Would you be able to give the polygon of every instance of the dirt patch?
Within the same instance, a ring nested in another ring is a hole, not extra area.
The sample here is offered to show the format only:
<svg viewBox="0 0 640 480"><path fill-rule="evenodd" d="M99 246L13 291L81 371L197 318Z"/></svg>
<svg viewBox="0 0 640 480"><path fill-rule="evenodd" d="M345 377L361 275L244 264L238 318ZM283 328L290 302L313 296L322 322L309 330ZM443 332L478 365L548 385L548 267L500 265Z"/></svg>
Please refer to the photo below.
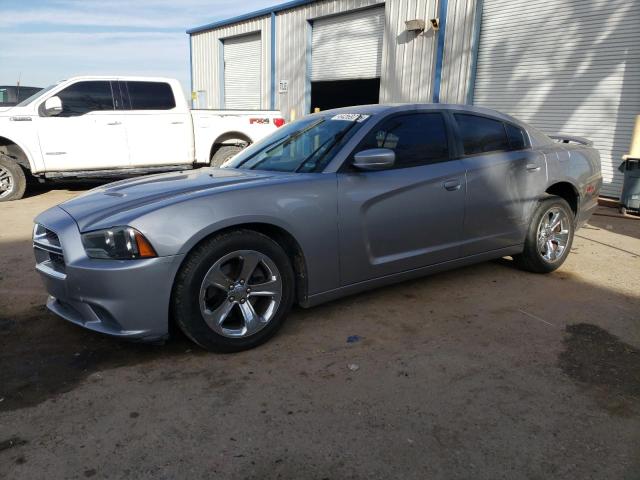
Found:
<svg viewBox="0 0 640 480"><path fill-rule="evenodd" d="M22 315L0 318L0 343L12 347L0 349L0 412L19 409L35 405L58 394L74 389L90 374L107 369L138 364L172 356L192 355L203 353L179 333L174 331L171 339L164 345L138 344L115 339L89 331L68 323L47 311L43 306L35 306Z"/></svg>
<svg viewBox="0 0 640 480"><path fill-rule="evenodd" d="M565 331L569 334L564 339L566 350L559 355L559 365L566 375L582 383L596 387L598 402L612 414L622 416L629 416L634 414L640 402L640 350L619 340L616 336L612 335L602 328L589 324L582 323L567 326Z"/></svg>

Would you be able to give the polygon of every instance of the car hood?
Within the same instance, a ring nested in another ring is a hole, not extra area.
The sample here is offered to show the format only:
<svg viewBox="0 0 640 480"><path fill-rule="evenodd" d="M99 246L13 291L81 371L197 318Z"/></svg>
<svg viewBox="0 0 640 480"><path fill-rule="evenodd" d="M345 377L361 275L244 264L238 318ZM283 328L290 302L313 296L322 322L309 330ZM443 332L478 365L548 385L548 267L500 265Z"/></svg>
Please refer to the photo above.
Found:
<svg viewBox="0 0 640 480"><path fill-rule="evenodd" d="M197 196L222 193L231 190L266 183L274 176L291 175L274 172L233 169L203 168L201 169L145 176L116 182L96 188L58 206L64 210L75 219L81 231L117 226L108 222L112 219L133 218L158 208Z"/></svg>

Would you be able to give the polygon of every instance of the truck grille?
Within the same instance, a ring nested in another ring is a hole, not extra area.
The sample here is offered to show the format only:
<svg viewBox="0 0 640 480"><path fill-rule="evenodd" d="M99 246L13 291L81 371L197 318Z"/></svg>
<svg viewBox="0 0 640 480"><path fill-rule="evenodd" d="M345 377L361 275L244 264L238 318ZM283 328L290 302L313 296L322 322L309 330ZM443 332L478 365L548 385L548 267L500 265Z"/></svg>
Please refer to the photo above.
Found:
<svg viewBox="0 0 640 480"><path fill-rule="evenodd" d="M64 255L59 238L56 233L37 223L34 228L33 237L33 244L36 261L36 267L45 273L55 276L62 277L66 276L66 269Z"/></svg>

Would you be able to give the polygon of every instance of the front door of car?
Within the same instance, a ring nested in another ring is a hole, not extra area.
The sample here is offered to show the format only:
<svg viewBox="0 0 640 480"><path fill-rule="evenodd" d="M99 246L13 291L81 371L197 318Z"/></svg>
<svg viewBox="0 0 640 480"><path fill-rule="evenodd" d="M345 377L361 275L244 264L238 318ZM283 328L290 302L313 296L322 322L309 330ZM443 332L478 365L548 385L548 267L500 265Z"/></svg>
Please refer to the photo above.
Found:
<svg viewBox="0 0 640 480"><path fill-rule="evenodd" d="M346 285L455 259L460 254L466 186L463 163L459 160L449 160L450 147L446 124L441 112L400 114L383 120L371 130L355 150L354 154L371 148L386 148L395 151L395 163L393 167L378 171L362 171L351 165L352 156L338 175L338 215L339 219L341 284Z"/></svg>
<svg viewBox="0 0 640 480"><path fill-rule="evenodd" d="M63 111L46 113L42 104L38 120L38 133L41 151L48 171L112 169L130 166L125 131L120 118L120 112L115 109L111 81L80 81L67 87L56 94L60 99Z"/></svg>
<svg viewBox="0 0 640 480"><path fill-rule="evenodd" d="M463 255L468 256L509 247L523 243L530 220L546 178L546 166L543 155L529 149L529 141L523 129L510 123L480 115L457 113L453 115L460 139L467 179L467 201L464 228L465 243L462 248Z"/></svg>

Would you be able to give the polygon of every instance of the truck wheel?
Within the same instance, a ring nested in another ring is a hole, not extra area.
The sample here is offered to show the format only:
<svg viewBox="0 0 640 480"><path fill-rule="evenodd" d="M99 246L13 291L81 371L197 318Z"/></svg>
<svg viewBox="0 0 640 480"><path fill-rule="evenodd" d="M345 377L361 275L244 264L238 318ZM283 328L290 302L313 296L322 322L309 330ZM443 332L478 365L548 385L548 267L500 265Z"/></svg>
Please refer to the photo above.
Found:
<svg viewBox="0 0 640 480"><path fill-rule="evenodd" d="M10 201L19 199L23 197L26 189L26 177L23 168L10 157L0 153L0 202Z"/></svg>
<svg viewBox="0 0 640 480"><path fill-rule="evenodd" d="M538 206L532 218L527 234L523 253L512 257L516 265L522 269L535 273L549 273L560 267L566 259L571 248L574 234L575 224L574 214L569 205L563 198L552 196L539 202Z"/></svg>
<svg viewBox="0 0 640 480"><path fill-rule="evenodd" d="M281 326L293 303L295 288L295 277L288 257L279 244L263 234L248 230L238 230L217 235L198 246L188 255L176 278L172 294L171 305L171 316L184 333L197 344L210 351L234 352L253 348L268 340Z"/></svg>
<svg viewBox="0 0 640 480"><path fill-rule="evenodd" d="M210 162L210 166L215 167L219 167L225 162L232 157L241 151L244 148L239 146L233 145L224 145L218 148L212 157Z"/></svg>

